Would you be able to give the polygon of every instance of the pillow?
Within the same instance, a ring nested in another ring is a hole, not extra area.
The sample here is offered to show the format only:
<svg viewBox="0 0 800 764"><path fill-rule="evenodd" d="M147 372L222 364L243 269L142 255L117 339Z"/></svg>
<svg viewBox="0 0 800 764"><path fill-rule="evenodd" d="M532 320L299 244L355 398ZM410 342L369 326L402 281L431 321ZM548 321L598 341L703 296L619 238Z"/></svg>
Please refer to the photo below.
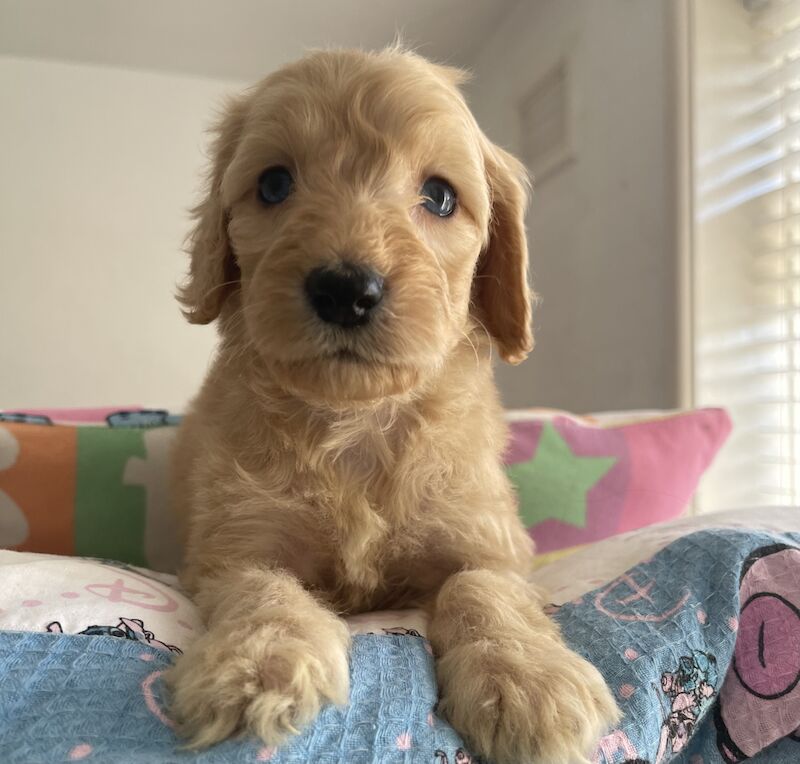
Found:
<svg viewBox="0 0 800 764"><path fill-rule="evenodd" d="M92 411L39 411L20 414L0 414L0 546L25 551L107 558L168 572L174 570L180 555L173 517L167 508L169 451L179 418L160 410L128 409L100 409Z"/></svg>
<svg viewBox="0 0 800 764"><path fill-rule="evenodd" d="M731 420L722 409L701 409L687 412L601 415L578 417L557 411L539 410L509 412L511 438L506 457L509 473L518 493L520 514L540 553L551 553L678 517L687 507L702 476L731 431Z"/></svg>
<svg viewBox="0 0 800 764"><path fill-rule="evenodd" d="M180 554L173 518L167 507L169 451L179 418L163 410L105 408L90 410L43 410L0 414L0 546L24 551L108 558L167 572L174 570ZM577 417L560 412L537 410L509 413L511 436L507 457L509 473L519 495L521 516L536 541L543 563L551 553L678 516L688 503L701 476L730 430L730 420L722 410L710 409L604 426L590 417Z"/></svg>

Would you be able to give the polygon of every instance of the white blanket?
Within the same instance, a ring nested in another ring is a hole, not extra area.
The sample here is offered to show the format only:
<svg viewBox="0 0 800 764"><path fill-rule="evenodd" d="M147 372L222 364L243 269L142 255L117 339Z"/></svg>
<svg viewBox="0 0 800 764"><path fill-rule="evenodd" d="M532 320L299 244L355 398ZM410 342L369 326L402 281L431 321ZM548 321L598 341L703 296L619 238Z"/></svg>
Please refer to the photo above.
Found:
<svg viewBox="0 0 800 764"><path fill-rule="evenodd" d="M144 641L159 648L184 650L204 629L194 605L181 591L175 577L138 568L93 560L0 550L0 629L22 631L49 631L102 633ZM597 543L543 567L533 574L532 580L546 588L553 604L562 604L611 580L639 562L647 559L671 542L700 528L715 527L746 527L777 531L800 531L800 509L757 508L689 518L650 527ZM421 610L381 611L346 618L353 633L426 633L426 619Z"/></svg>

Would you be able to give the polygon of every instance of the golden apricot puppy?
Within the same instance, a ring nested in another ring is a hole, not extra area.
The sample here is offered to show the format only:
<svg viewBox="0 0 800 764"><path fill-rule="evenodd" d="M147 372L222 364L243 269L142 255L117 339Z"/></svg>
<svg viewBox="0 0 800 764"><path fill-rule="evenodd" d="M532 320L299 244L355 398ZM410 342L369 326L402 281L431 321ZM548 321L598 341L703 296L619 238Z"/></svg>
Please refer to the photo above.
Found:
<svg viewBox="0 0 800 764"><path fill-rule="evenodd" d="M217 128L207 195L195 211L189 279L179 295L190 322L218 322L221 341L217 357L181 429L176 452L174 499L187 542L182 575L209 627L168 674L177 729L193 746L207 746L243 730L275 745L313 720L323 704L347 702L349 633L339 615L386 608L424 607L428 612L441 692L440 710L478 753L500 762L581 760L619 712L598 671L564 645L553 622L543 614L543 594L525 581L533 556L532 542L518 518L511 487L500 461L507 436L492 374L491 347L512 364L523 360L532 347L525 229L526 174L518 162L483 136L459 91L462 73L393 47L381 52L318 52L280 70L230 102Z"/></svg>

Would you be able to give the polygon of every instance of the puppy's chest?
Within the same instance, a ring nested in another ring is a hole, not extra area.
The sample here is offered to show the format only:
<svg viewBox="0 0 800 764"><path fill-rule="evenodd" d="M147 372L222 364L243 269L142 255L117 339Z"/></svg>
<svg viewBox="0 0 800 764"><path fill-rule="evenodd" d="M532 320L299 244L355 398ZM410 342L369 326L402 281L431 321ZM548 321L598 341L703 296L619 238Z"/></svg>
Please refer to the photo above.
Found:
<svg viewBox="0 0 800 764"><path fill-rule="evenodd" d="M315 540L316 553L303 556L301 576L330 593L346 607L366 602L390 580L402 575L410 558L424 554L421 541L431 535L426 531L429 521L426 507L432 499L432 487L428 481L414 481L407 478L407 465L397 462L383 463L367 453L355 451L329 468L306 476L302 490L302 500L307 509L308 526Z"/></svg>
<svg viewBox="0 0 800 764"><path fill-rule="evenodd" d="M333 469L311 477L303 491L303 498L312 516L326 535L336 537L340 546L356 540L360 543L367 539L379 544L404 533L405 527L411 517L419 514L416 510L425 499L427 491L416 493L390 466L378 464L368 457L361 462L354 457L335 464Z"/></svg>

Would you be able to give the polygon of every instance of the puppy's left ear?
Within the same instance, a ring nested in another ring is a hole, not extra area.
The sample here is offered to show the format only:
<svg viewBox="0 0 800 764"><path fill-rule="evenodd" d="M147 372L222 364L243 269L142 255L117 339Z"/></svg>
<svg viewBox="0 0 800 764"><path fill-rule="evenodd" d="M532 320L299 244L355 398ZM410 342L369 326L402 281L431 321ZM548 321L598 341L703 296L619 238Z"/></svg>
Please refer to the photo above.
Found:
<svg viewBox="0 0 800 764"><path fill-rule="evenodd" d="M222 116L212 130L214 137L211 146L211 166L208 173L205 196L192 212L196 224L188 237L188 253L190 257L188 280L179 288L178 299L184 308L184 314L190 323L207 324L217 318L227 297L238 288L240 272L228 236L228 214L222 199L223 178L236 150L243 128L248 104L244 97L229 100Z"/></svg>
<svg viewBox="0 0 800 764"><path fill-rule="evenodd" d="M518 364L526 358L534 343L531 325L532 294L528 284L528 251L524 220L530 185L529 176L522 163L484 138L483 143L484 162L491 198L491 215L487 243L479 260L475 277L473 298L478 314L496 343L502 358L509 363Z"/></svg>

